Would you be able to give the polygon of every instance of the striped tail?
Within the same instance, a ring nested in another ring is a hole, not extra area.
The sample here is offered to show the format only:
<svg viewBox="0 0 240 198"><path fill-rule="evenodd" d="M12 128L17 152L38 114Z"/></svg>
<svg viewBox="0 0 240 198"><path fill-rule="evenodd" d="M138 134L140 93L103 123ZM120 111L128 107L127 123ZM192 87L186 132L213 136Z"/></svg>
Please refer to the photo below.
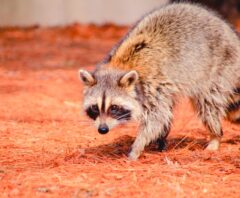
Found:
<svg viewBox="0 0 240 198"><path fill-rule="evenodd" d="M227 116L228 120L230 120L232 122L240 124L240 87L234 90L234 93L232 97L231 96L232 102L228 105L227 110Z"/></svg>

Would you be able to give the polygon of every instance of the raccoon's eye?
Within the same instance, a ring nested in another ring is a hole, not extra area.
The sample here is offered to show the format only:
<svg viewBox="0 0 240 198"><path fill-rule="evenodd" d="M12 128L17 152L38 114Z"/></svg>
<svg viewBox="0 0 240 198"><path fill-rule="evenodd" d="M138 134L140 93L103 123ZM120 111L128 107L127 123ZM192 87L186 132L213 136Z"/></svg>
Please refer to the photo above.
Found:
<svg viewBox="0 0 240 198"><path fill-rule="evenodd" d="M111 105L109 109L108 110L108 114L109 112L110 116L118 120L129 120L131 116L131 111L127 109L124 109L123 107L116 105Z"/></svg>
<svg viewBox="0 0 240 198"><path fill-rule="evenodd" d="M116 114L118 112L119 108L117 105L111 105L109 110L110 110L111 115L112 114Z"/></svg>
<svg viewBox="0 0 240 198"><path fill-rule="evenodd" d="M97 105L92 105L91 108L93 112L99 113L99 110Z"/></svg>
<svg viewBox="0 0 240 198"><path fill-rule="evenodd" d="M93 105L89 107L86 111L87 115L94 120L99 116L99 110L97 105Z"/></svg>

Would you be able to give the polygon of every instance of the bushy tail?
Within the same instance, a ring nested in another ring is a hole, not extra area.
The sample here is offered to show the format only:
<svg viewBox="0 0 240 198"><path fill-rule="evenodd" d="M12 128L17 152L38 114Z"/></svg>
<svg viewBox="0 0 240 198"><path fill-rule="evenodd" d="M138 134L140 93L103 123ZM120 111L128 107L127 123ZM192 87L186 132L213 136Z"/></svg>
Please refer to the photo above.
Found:
<svg viewBox="0 0 240 198"><path fill-rule="evenodd" d="M227 116L228 120L230 120L232 122L240 124L240 86L237 87L239 88L234 89L234 93L231 98L231 103L228 105L227 110Z"/></svg>

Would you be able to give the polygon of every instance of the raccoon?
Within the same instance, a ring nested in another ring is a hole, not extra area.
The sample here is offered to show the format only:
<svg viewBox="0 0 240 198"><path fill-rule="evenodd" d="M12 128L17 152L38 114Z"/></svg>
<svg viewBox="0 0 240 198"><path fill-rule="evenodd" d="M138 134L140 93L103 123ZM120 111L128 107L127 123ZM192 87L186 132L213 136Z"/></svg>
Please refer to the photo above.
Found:
<svg viewBox="0 0 240 198"><path fill-rule="evenodd" d="M210 133L210 139L207 150L218 150L221 138L223 134L220 120L225 117L233 121L240 121L240 95L239 91L240 79L240 41L235 31L222 19L214 13L198 5L186 3L175 3L166 5L148 14L138 21L122 40L115 46L101 63L97 65L95 70L91 72L80 70L80 77L84 85L84 100L83 107L89 117L94 120L100 134L104 134L117 125L132 120L139 121L139 131L128 158L136 161L147 144L157 141L161 150L165 148L166 140L170 130L173 117L174 104L179 96L189 97L200 118Z"/></svg>

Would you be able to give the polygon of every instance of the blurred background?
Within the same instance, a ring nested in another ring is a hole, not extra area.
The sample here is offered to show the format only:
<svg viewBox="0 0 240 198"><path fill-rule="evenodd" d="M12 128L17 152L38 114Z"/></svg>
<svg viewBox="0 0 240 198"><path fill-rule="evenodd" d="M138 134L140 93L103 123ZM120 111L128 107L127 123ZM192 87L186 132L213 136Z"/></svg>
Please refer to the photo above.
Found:
<svg viewBox="0 0 240 198"><path fill-rule="evenodd" d="M0 26L29 26L33 25L52 26L67 25L73 23L89 23L102 24L111 22L122 25L127 25L131 24L135 21L142 15L152 9L168 2L171 0L123 0L119 1L115 0L0 0ZM199 2L219 11L224 17L228 18L231 22L235 23L235 19L239 16L240 4L240 0L194 0L191 2Z"/></svg>
<svg viewBox="0 0 240 198"><path fill-rule="evenodd" d="M148 11L164 3L168 2L168 0L123 0L119 1L115 0L0 0L0 26L10 26L14 25L21 26L32 25L36 24L46 26L52 26L65 25L78 22L79 23L94 23L101 24L110 22L120 24L130 24L137 20L139 16Z"/></svg>

